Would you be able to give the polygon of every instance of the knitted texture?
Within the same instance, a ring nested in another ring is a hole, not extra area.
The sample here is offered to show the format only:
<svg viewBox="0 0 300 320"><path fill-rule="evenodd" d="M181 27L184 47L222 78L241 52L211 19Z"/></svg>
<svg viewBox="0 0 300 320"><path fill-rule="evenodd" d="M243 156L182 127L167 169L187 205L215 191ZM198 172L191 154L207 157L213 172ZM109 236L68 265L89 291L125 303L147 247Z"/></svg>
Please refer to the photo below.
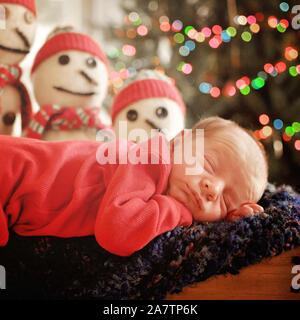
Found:
<svg viewBox="0 0 300 320"><path fill-rule="evenodd" d="M94 56L99 58L105 65L108 69L108 62L106 57L104 53L98 44L90 36L79 33L73 32L62 32L64 33L59 33L49 38L38 52L35 58L32 68L31 73L33 73L40 64L45 60L61 51L70 50L76 50L85 52L89 53Z"/></svg>
<svg viewBox="0 0 300 320"><path fill-rule="evenodd" d="M130 77L126 80L119 93L115 97L111 109L111 115L113 123L115 118L119 112L128 106L136 102L144 99L153 98L168 98L176 102L179 106L183 114L187 113L186 112L186 107L179 92L175 86L172 82L170 78L162 74L162 73L151 70L142 70L134 75Z"/></svg>
<svg viewBox="0 0 300 320"><path fill-rule="evenodd" d="M86 109L71 107L73 108L66 108L55 105L46 105L39 110L34 116L30 122L27 132L26 137L38 139L42 139L43 135L47 130L64 131L68 131L73 129L86 128L94 128L98 130L104 129L105 127L101 122L99 116L101 109L96 107L94 108Z"/></svg>
<svg viewBox="0 0 300 320"><path fill-rule="evenodd" d="M22 119L22 130L28 126L32 113L32 108L30 98L27 90L25 86L21 83L20 79L22 75L22 71L20 67L16 65L8 65L0 63L0 100L4 89L6 85L11 85L15 87L20 92L22 101L21 111ZM2 112L0 104L0 117Z"/></svg>
<svg viewBox="0 0 300 320"><path fill-rule="evenodd" d="M36 5L35 0L0 0L0 3L7 3L12 4L21 5L27 8L34 13L35 17L37 14L36 9Z"/></svg>
<svg viewBox="0 0 300 320"><path fill-rule="evenodd" d="M265 213L258 216L249 217L233 222L195 223L188 227L179 227L156 238L140 251L129 257L123 258L110 254L97 245L94 237L63 239L48 237L22 237L12 233L7 246L0 249L0 265L6 266L7 278L7 288L5 292L6 298L44 299L163 299L167 293L180 293L185 286L205 280L214 275L228 273L237 274L242 267L261 262L262 258L275 256L300 244L300 196L291 187L283 185L279 187L269 184L259 204L265 207Z"/></svg>

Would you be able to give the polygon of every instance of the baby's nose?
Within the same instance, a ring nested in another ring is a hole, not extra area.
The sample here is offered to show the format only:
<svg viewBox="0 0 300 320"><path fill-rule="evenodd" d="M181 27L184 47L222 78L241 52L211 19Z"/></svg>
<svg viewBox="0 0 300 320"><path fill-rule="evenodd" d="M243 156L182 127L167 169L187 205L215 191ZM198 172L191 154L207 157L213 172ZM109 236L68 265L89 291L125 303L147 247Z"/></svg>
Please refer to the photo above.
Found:
<svg viewBox="0 0 300 320"><path fill-rule="evenodd" d="M208 201L215 201L218 197L220 194L222 190L222 185L221 181L212 181L208 179L203 179L201 183L201 191L207 200Z"/></svg>

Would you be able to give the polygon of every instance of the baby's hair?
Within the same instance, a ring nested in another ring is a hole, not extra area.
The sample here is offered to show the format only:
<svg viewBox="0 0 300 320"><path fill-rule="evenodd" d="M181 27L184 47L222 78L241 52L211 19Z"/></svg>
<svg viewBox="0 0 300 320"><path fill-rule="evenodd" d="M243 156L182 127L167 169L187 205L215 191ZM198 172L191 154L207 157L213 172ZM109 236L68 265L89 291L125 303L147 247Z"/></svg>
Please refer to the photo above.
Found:
<svg viewBox="0 0 300 320"><path fill-rule="evenodd" d="M214 116L202 119L192 128L193 134L195 133L197 129L204 129L204 135L208 136L217 130L224 129L229 129L233 126L238 128L242 130L248 134L255 142L257 144L263 155L267 174L269 169L267 155L264 147L261 142L258 141L255 136L253 131L242 127L234 121L221 118L222 117L215 116Z"/></svg>

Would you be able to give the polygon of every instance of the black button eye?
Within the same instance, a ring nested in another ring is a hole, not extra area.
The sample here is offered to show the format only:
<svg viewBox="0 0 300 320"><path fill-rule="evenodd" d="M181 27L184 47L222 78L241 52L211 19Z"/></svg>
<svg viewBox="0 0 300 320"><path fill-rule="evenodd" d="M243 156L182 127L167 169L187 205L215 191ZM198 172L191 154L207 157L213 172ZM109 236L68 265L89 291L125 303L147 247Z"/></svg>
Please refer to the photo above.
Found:
<svg viewBox="0 0 300 320"><path fill-rule="evenodd" d="M133 121L132 122L137 120L138 116L138 115L137 111L133 110L129 110L127 113L127 118L129 121Z"/></svg>
<svg viewBox="0 0 300 320"><path fill-rule="evenodd" d="M166 118L168 115L168 110L164 107L158 107L156 110L156 114L158 118Z"/></svg>
<svg viewBox="0 0 300 320"><path fill-rule="evenodd" d="M97 65L97 61L94 59L96 58L90 57L87 59L87 66L91 68L95 68Z"/></svg>
<svg viewBox="0 0 300 320"><path fill-rule="evenodd" d="M12 126L14 123L16 119L16 114L13 112L9 112L5 114L2 119L4 120L2 120L4 124L4 125L8 126Z"/></svg>
<svg viewBox="0 0 300 320"><path fill-rule="evenodd" d="M59 58L59 63L62 65L67 65L70 61L70 57L67 55L61 55Z"/></svg>

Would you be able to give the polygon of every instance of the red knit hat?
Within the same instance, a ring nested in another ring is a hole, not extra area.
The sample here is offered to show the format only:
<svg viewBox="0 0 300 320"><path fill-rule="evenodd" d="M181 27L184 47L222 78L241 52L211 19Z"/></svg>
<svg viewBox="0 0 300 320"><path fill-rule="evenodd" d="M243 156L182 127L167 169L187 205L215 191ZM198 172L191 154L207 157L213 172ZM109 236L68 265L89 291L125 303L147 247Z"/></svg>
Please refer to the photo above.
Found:
<svg viewBox="0 0 300 320"><path fill-rule="evenodd" d="M175 86L169 81L165 81L170 79L165 76L161 75L157 78L152 76L155 72L151 70L142 70L141 73L147 73L147 78L140 77L138 76L135 81L126 86L115 96L111 109L111 114L112 122L114 122L115 118L119 112L128 106L138 101L145 99L159 97L163 97L168 98L176 102L179 106L184 116L186 112L186 107L182 99L180 94Z"/></svg>
<svg viewBox="0 0 300 320"><path fill-rule="evenodd" d="M0 0L0 3L7 3L12 4L21 5L27 8L34 13L35 17L37 15L36 8L35 0Z"/></svg>
<svg viewBox="0 0 300 320"><path fill-rule="evenodd" d="M55 34L48 39L36 55L31 72L32 74L40 64L51 56L59 52L67 50L76 50L86 52L91 54L99 58L105 65L108 69L108 62L106 57L99 45L90 37L86 35L80 33L64 31Z"/></svg>

